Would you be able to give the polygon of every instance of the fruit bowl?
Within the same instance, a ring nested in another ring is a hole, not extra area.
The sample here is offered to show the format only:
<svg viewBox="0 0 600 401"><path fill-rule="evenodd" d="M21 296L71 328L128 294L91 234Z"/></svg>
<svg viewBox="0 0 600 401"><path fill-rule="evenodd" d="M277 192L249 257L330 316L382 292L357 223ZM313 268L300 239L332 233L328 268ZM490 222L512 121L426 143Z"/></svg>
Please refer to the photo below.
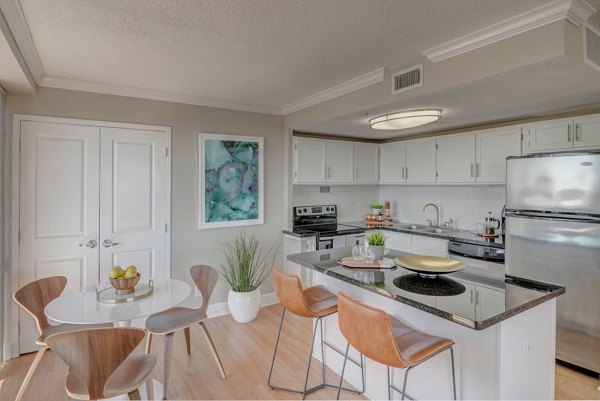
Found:
<svg viewBox="0 0 600 401"><path fill-rule="evenodd" d="M129 278L109 278L110 283L115 290L115 293L119 295L124 294L129 294L134 292L134 288L139 281L141 276L139 272L135 277Z"/></svg>

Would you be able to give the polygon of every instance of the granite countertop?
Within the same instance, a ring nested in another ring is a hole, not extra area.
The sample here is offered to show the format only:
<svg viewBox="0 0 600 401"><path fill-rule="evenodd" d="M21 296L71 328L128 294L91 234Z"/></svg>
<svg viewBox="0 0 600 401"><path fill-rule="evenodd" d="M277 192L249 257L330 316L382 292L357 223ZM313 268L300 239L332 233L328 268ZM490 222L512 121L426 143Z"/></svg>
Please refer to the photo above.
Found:
<svg viewBox="0 0 600 401"><path fill-rule="evenodd" d="M394 223L394 225L385 227L367 227L364 221L359 221L357 222L343 222L339 224L358 227L368 230L375 230L390 231L415 235L463 242L472 244L498 248L504 248L504 244L501 237L493 239L487 239L474 234L468 230L464 230L456 229L449 232L437 234L438 233L430 233L417 230L410 230L401 227L410 223ZM295 234L290 232L290 234L295 235Z"/></svg>
<svg viewBox="0 0 600 401"><path fill-rule="evenodd" d="M408 270L398 267L390 269L363 269L347 268L338 264L338 260L351 255L352 247L345 247L288 255L288 259L303 266L416 308L475 330L483 330L511 317L565 293L565 287L512 277L501 273L468 266L458 272L442 275L437 278L423 278ZM391 250L387 258L410 254Z"/></svg>

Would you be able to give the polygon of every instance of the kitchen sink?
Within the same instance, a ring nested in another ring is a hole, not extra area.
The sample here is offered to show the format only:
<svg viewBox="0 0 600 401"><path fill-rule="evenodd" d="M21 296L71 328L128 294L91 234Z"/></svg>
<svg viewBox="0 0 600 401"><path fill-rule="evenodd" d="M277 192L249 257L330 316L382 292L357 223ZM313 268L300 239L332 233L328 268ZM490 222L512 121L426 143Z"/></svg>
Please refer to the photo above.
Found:
<svg viewBox="0 0 600 401"><path fill-rule="evenodd" d="M417 224L397 224L393 227L404 230L416 231L419 231L428 227L429 226Z"/></svg>
<svg viewBox="0 0 600 401"><path fill-rule="evenodd" d="M417 231L426 233L439 234L444 234L451 233L453 230L436 227L427 227L429 228L418 229Z"/></svg>

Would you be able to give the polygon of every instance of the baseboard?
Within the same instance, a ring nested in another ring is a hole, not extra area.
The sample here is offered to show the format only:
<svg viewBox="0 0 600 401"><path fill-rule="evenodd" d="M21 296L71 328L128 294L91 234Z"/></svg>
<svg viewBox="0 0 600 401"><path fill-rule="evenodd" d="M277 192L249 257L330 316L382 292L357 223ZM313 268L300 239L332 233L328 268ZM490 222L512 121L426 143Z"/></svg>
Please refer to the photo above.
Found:
<svg viewBox="0 0 600 401"><path fill-rule="evenodd" d="M209 305L207 312L209 318L227 315L231 312L229 312L227 301L223 302L215 303ZM270 293L261 295L261 307L262 307L279 303L279 301L276 296L274 292Z"/></svg>

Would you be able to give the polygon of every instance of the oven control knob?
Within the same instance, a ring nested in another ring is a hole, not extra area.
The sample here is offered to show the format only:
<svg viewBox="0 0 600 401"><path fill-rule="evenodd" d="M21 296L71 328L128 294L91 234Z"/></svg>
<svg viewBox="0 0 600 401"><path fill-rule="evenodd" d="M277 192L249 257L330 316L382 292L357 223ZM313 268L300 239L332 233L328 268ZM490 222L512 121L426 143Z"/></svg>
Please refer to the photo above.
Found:
<svg viewBox="0 0 600 401"><path fill-rule="evenodd" d="M297 209L297 214L301 214L302 213L302 209Z"/></svg>
<svg viewBox="0 0 600 401"><path fill-rule="evenodd" d="M307 209L305 208L302 210L305 212L307 212Z"/></svg>
<svg viewBox="0 0 600 401"><path fill-rule="evenodd" d="M328 211L329 213L330 209L329 207L328 207L326 207L326 211Z"/></svg>

